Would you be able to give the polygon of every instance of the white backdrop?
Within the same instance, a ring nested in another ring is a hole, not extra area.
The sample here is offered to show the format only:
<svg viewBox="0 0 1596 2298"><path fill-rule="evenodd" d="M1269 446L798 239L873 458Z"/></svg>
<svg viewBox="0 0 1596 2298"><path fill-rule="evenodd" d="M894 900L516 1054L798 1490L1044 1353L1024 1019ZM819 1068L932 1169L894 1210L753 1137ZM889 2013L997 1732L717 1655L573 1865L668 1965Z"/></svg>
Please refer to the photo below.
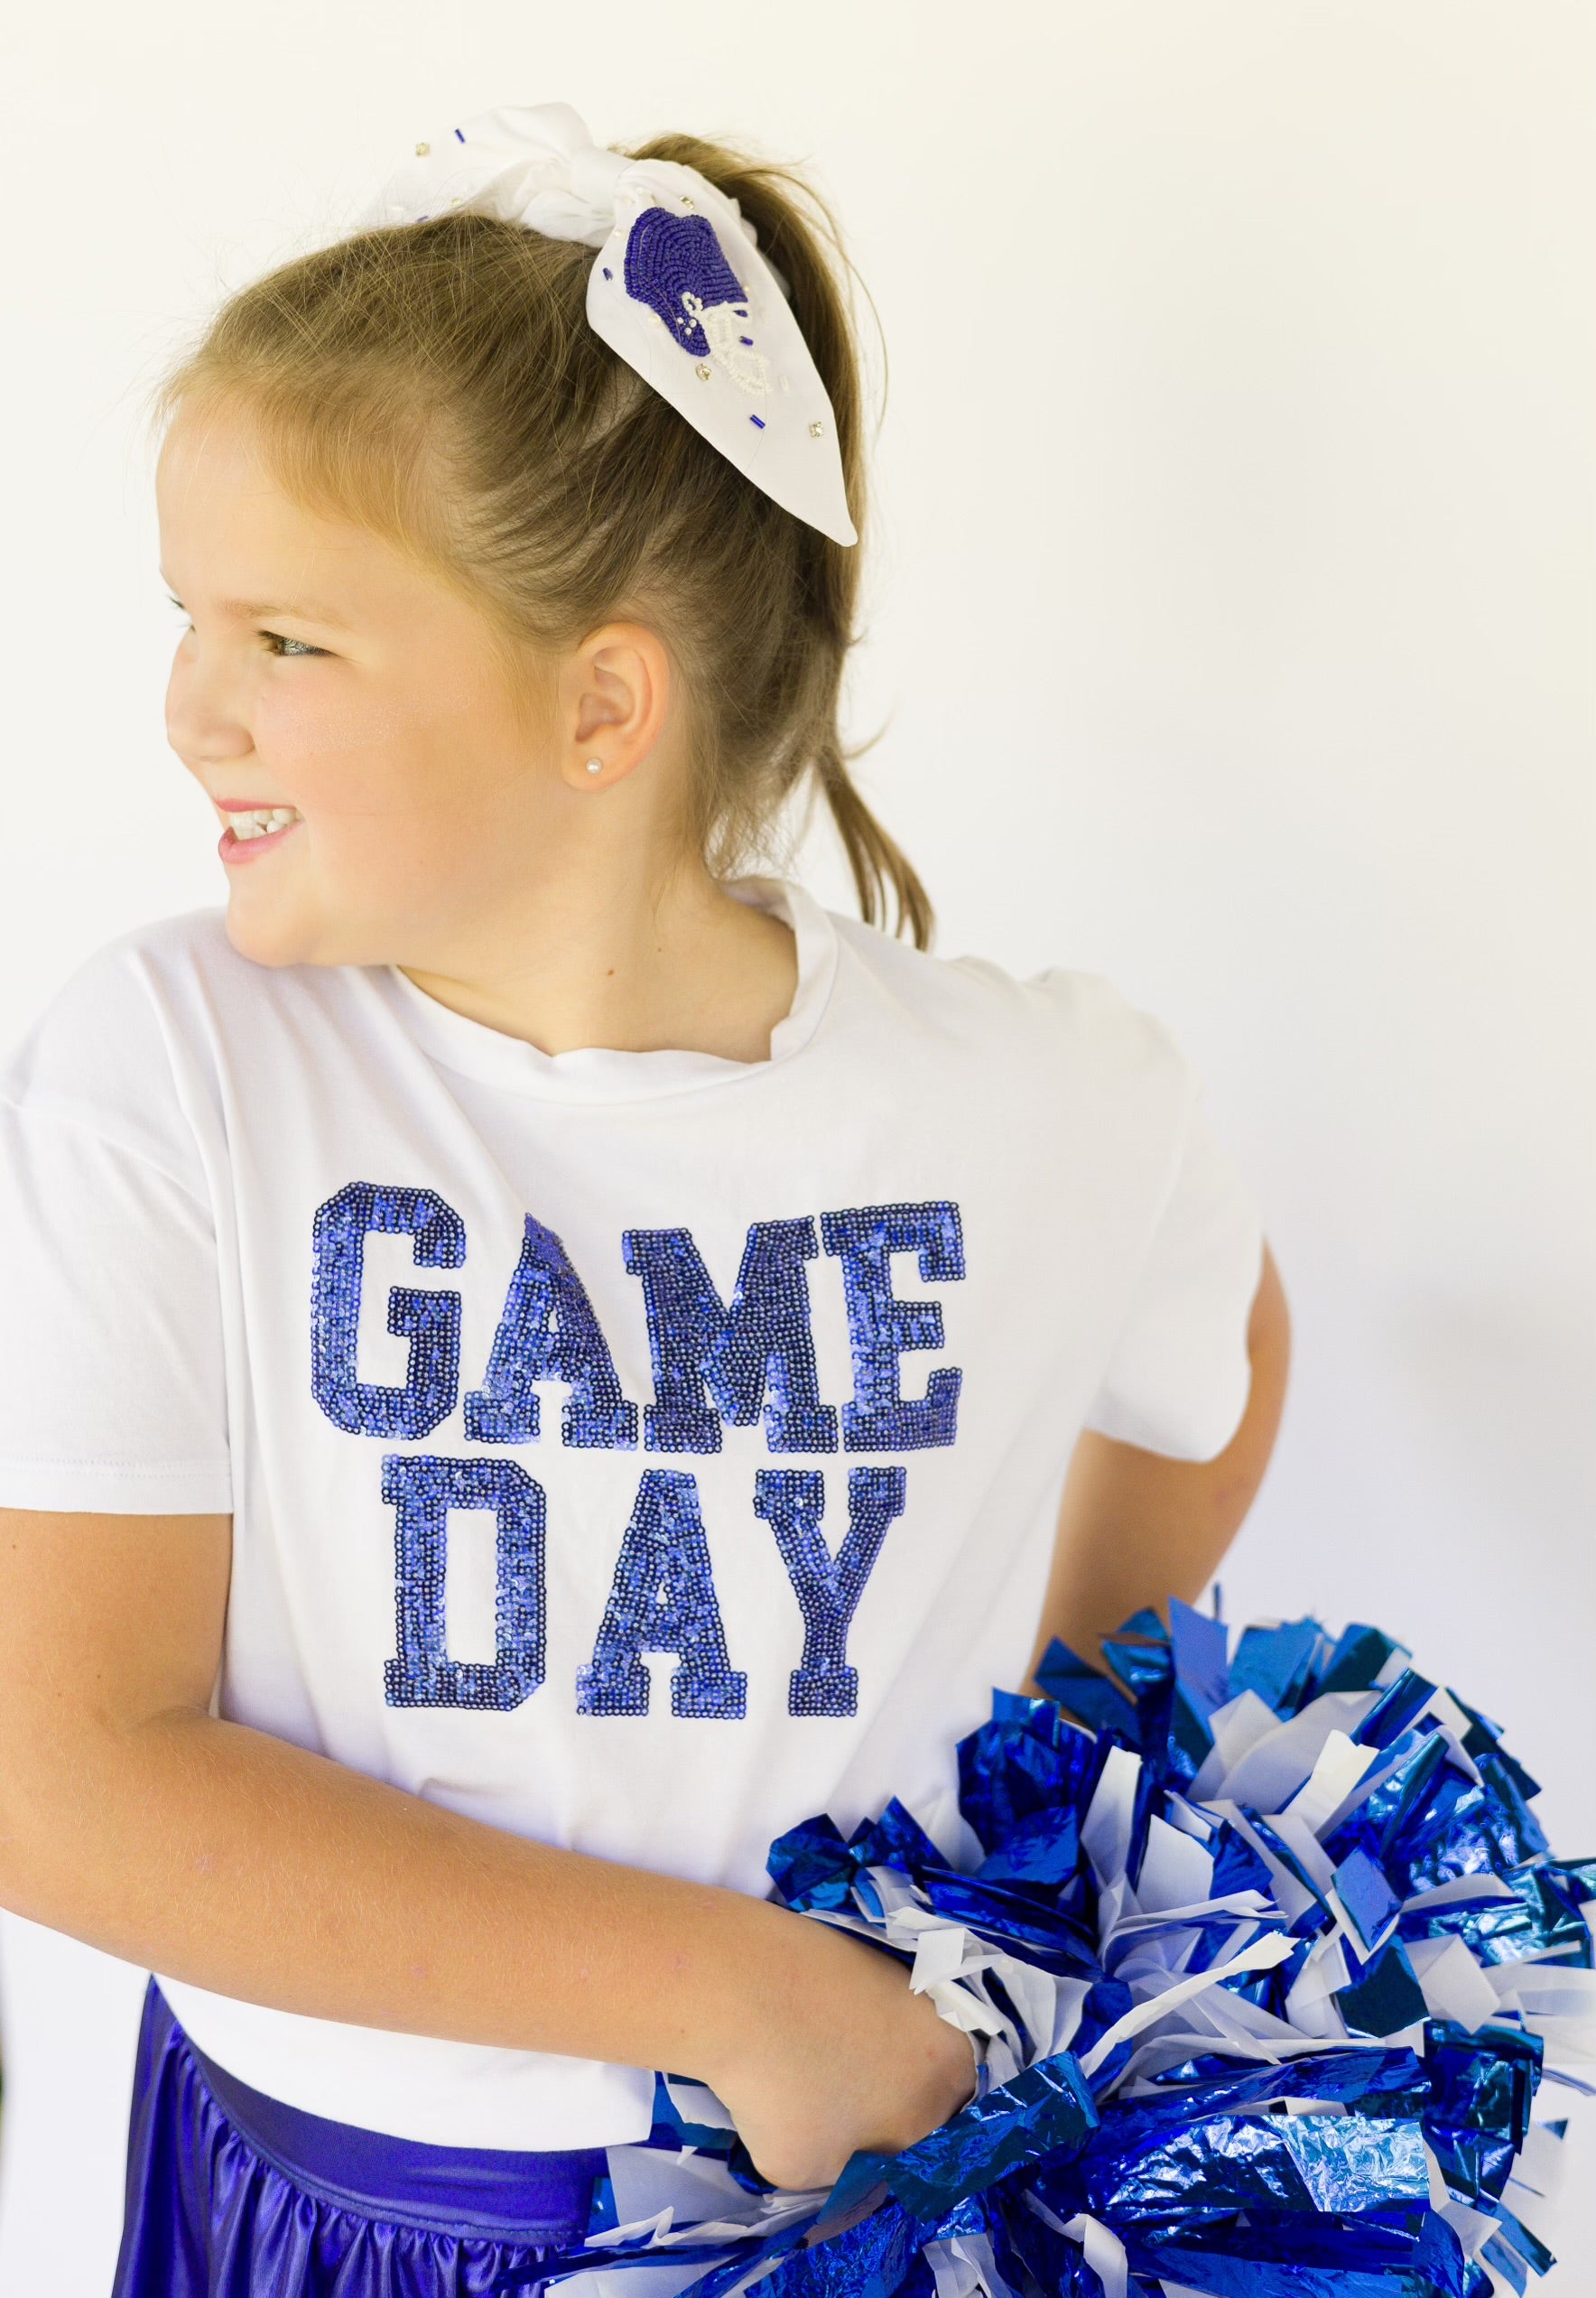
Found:
<svg viewBox="0 0 1596 2298"><path fill-rule="evenodd" d="M171 344L221 290L345 217L418 137L497 102L573 101L602 141L676 127L737 133L812 166L849 227L888 344L868 636L854 692L856 728L886 727L862 777L941 903L941 949L1102 970L1174 1025L1206 1075L1212 1115L1258 1182L1297 1323L1295 1382L1276 1465L1224 1577L1229 1611L1374 1617L1512 1729L1561 1848L1596 1850L1591 1644L1596 1321L1592 564L1592 14L1577 0L1012 0L998 9L817 0L783 13L706 0L555 9L531 0L281 0L268 12L192 0L78 4L14 16L0 48L9 209L0 423L8 513L3 656L9 721L0 923L0 1037L14 1037L79 958L137 919L223 898L209 809L163 746L160 702L175 620L158 580L140 398ZM7 2095L0 2171L0 2291L104 2298L119 2216L119 2153L139 1976L8 1919L0 1943ZM1552 2285L1559 2298L1596 2293L1596 2214L1590 2204ZM817 841L805 872L840 900L835 857ZM43 2247L51 2212L67 2214L75 2259Z"/></svg>

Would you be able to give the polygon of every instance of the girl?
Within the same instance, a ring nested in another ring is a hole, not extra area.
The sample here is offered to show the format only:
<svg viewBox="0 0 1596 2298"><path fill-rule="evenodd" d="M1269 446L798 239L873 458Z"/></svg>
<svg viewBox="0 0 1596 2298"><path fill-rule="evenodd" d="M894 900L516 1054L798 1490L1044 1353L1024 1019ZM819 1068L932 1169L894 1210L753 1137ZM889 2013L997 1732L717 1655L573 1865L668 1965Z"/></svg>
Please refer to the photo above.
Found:
<svg viewBox="0 0 1596 2298"><path fill-rule="evenodd" d="M158 484L163 573L186 618L169 689L170 740L218 812L228 900L123 935L80 967L4 1075L0 1886L7 1905L153 1968L136 2067L118 2298L472 2293L582 2238L605 2148L647 2134L657 2069L709 2085L775 2186L825 2185L856 2148L909 2144L964 2104L977 2079L970 2046L888 1958L762 1898L769 1839L821 1810L848 1827L895 1791L957 1853L952 1746L1056 1634L1088 1644L1140 1605L1202 1587L1263 1475L1284 1393L1287 1320L1251 1200L1199 1114L1192 1075L1163 1030L1093 977L933 957L926 892L848 777L837 702L854 623L863 486L856 355L824 229L793 178L683 135L612 154L563 106L494 115L421 148L367 228L237 294L165 386ZM824 793L853 870L863 923L750 866L805 784Z"/></svg>

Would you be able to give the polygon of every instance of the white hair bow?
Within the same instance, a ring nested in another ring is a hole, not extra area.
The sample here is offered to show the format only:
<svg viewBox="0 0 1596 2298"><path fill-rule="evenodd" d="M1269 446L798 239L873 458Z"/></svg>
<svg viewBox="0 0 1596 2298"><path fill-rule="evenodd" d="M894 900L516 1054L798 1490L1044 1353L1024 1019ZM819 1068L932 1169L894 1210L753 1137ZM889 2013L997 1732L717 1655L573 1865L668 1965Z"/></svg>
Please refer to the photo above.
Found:
<svg viewBox="0 0 1596 2298"><path fill-rule="evenodd" d="M634 161L594 144L581 117L567 104L493 110L416 147L415 158L394 173L356 227L368 228L420 221L455 207L484 212L555 237L584 242L598 251L588 278L587 316L595 331L747 477L786 510L842 544L855 544L831 405L775 269L762 256L738 204L694 169L662 160Z"/></svg>

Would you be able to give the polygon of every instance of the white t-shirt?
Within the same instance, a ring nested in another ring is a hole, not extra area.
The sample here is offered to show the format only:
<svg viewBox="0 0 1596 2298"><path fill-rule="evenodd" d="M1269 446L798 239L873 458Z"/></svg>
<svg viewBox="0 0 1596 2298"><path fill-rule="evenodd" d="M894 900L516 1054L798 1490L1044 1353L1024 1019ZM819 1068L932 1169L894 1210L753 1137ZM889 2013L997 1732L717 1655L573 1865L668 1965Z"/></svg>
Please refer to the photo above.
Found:
<svg viewBox="0 0 1596 2298"><path fill-rule="evenodd" d="M1244 1335L1263 1251L1256 1205L1200 1113L1194 1077L1165 1031L1097 977L1054 969L1025 982L979 958L938 959L824 908L793 881L747 876L733 888L793 926L800 982L765 1062L680 1051L545 1053L441 1005L392 966L264 968L237 954L210 907L126 933L79 968L0 1073L0 1505L75 1512L232 1512L234 1549L218 1711L495 1826L598 1856L763 1894L771 1837L821 1810L847 1829L896 1791L951 1851L960 1842L953 1746L1023 1675L1037 1623L1065 1465L1083 1426L1176 1457L1212 1457L1238 1427L1249 1385ZM317 2114L431 2143L529 2149L621 2143L645 2134L653 2087L646 2070L343 2025L161 1981L199 2047L246 2083Z"/></svg>

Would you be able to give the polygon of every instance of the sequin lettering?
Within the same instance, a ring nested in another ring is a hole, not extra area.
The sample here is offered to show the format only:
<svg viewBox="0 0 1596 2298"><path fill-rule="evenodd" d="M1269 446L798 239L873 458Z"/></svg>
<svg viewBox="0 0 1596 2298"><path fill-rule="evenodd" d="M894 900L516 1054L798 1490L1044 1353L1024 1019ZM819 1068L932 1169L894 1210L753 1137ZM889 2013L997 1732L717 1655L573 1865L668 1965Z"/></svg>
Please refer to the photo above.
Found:
<svg viewBox="0 0 1596 2298"><path fill-rule="evenodd" d="M410 1342L406 1382L402 1388L362 1382L357 1364L366 1236L372 1233L409 1234L417 1268L459 1269L467 1257L464 1224L450 1206L430 1189L350 1182L320 1206L314 1217L312 1241L311 1384L319 1406L334 1425L348 1433L387 1438L416 1438L429 1434L453 1410L459 1386L461 1294L454 1290L390 1287L385 1328Z"/></svg>
<svg viewBox="0 0 1596 2298"><path fill-rule="evenodd" d="M941 1349L944 1344L942 1313L938 1302L898 1299L892 1294L891 1255L915 1251L922 1280L933 1284L961 1279L965 1271L959 1210L951 1200L842 1210L821 1214L821 1233L826 1251L841 1261L855 1383L854 1399L842 1406L843 1441L849 1451L892 1451L951 1445L955 1441L961 1370L953 1366L931 1372L923 1398L905 1400L900 1391L900 1354L912 1349Z"/></svg>
<svg viewBox="0 0 1596 2298"><path fill-rule="evenodd" d="M626 1529L591 1661L577 1670L577 1712L589 1716L644 1716L649 1711L650 1677L640 1655L645 1651L673 1651L681 1655L671 1679L671 1711L678 1717L742 1719L747 1710L747 1674L730 1666L700 1510L696 1480L691 1474L651 1469L643 1475L634 1512Z"/></svg>
<svg viewBox="0 0 1596 2298"><path fill-rule="evenodd" d="M721 1449L721 1419L737 1427L755 1424L768 1391L763 1420L772 1451L832 1451L838 1447L836 1410L820 1401L805 1262L818 1256L814 1223L804 1218L757 1223L749 1228L729 1310L722 1303L688 1229L627 1230L622 1238L625 1266L643 1284L656 1400L645 1410L645 1444L649 1450L711 1453Z"/></svg>
<svg viewBox="0 0 1596 2298"><path fill-rule="evenodd" d="M858 1670L846 1661L848 1631L890 1523L904 1512L906 1473L902 1466L853 1468L849 1476L849 1529L835 1557L830 1554L821 1528L825 1480L818 1471L758 1471L756 1475L755 1512L770 1525L805 1623L802 1659L789 1678L788 1707L792 1716L850 1717L858 1712Z"/></svg>
<svg viewBox="0 0 1596 2298"><path fill-rule="evenodd" d="M612 1359L590 1302L559 1237L527 1214L521 1251L481 1388L466 1395L464 1406L465 1435L477 1441L510 1444L535 1440L539 1435L539 1401L534 1382L552 1380L568 1383L571 1392L561 1408L561 1439L570 1447L632 1448L637 1440L637 1406L623 1398Z"/></svg>
<svg viewBox="0 0 1596 2298"><path fill-rule="evenodd" d="M452 1459L422 1455L388 1454L382 1463L382 1499L396 1510L396 1657L385 1664L385 1699L389 1706L508 1710L519 1706L542 1685L544 1668L544 1496L541 1487L513 1462L500 1459ZM489 1509L496 1517L496 1657L492 1662L461 1662L448 1657L445 1589L449 1512Z"/></svg>

